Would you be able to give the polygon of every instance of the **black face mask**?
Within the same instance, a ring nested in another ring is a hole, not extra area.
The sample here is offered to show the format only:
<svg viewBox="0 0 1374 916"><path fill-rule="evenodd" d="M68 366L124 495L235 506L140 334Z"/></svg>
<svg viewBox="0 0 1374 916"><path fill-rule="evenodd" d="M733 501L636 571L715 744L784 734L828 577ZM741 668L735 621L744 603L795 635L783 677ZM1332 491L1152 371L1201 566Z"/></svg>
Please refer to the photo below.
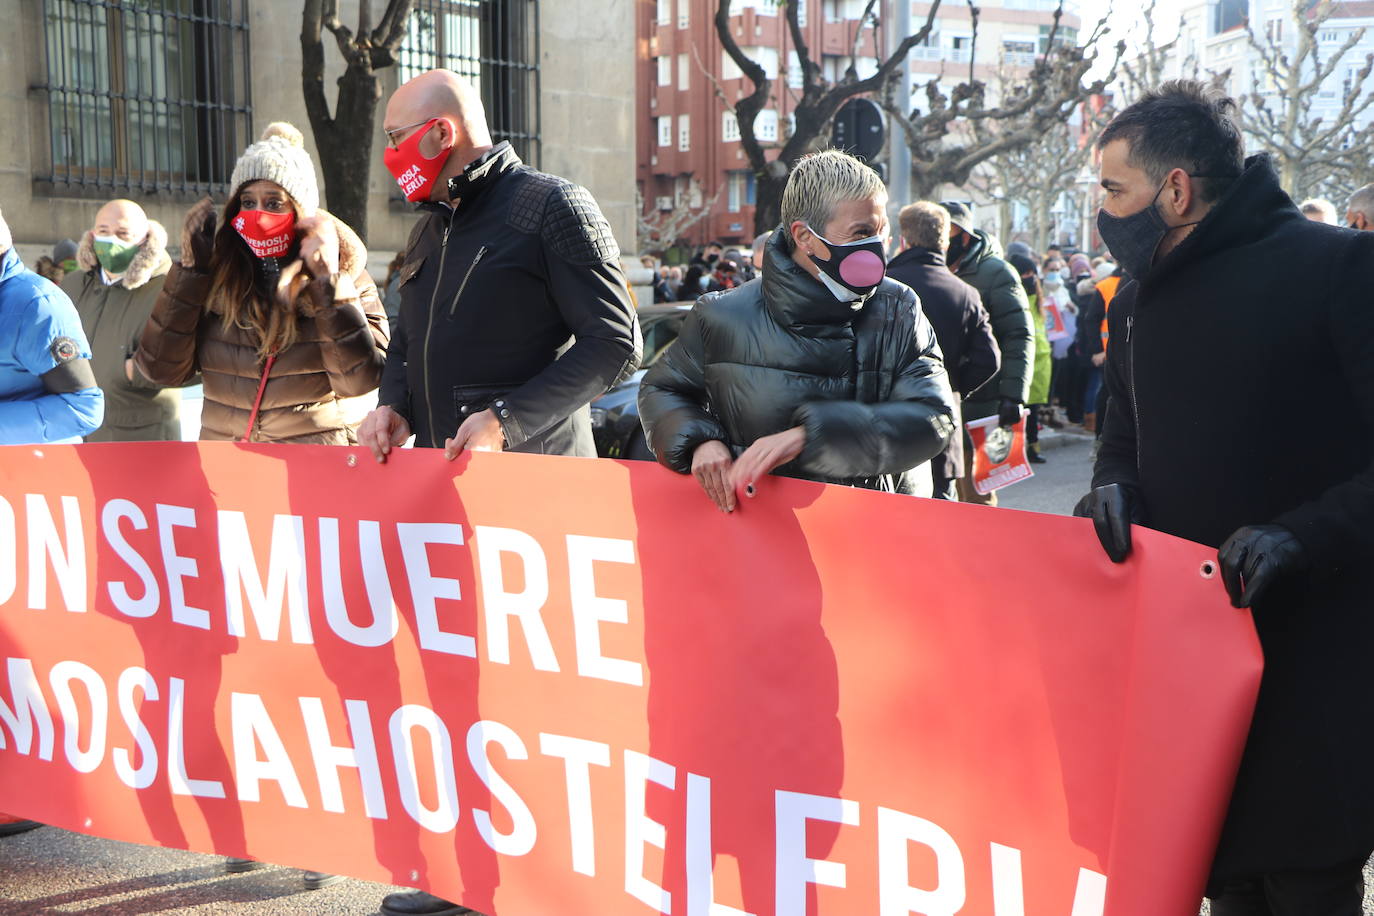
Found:
<svg viewBox="0 0 1374 916"><path fill-rule="evenodd" d="M953 267L968 251L971 246L971 241L968 236L964 235L957 236L951 235L950 241L946 253L946 263Z"/></svg>
<svg viewBox="0 0 1374 916"><path fill-rule="evenodd" d="M1125 217L1117 217L1100 208L1097 217L1098 233L1121 268L1131 277L1138 280L1144 277L1151 267L1160 244L1170 230L1196 225L1200 220L1171 227L1167 224L1155 204L1167 181L1157 189L1150 203L1140 210Z"/></svg>

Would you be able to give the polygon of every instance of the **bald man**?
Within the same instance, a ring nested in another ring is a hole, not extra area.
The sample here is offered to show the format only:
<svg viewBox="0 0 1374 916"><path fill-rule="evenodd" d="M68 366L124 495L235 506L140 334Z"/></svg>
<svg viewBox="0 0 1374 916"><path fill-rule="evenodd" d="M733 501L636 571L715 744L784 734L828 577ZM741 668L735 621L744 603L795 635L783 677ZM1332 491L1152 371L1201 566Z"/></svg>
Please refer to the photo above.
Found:
<svg viewBox="0 0 1374 916"><path fill-rule="evenodd" d="M1348 204L1346 216L1346 222L1348 227L1363 231L1374 231L1374 184L1367 184L1354 192Z"/></svg>
<svg viewBox="0 0 1374 916"><path fill-rule="evenodd" d="M595 457L588 404L635 370L641 354L636 316L610 228L589 192L573 183L526 167L508 143L492 143L479 95L464 79L448 70L432 70L407 82L389 99L384 118L386 167L423 214L408 241L399 275L400 319L393 331L377 409L366 418L358 434L380 462L413 433L417 447L443 447L450 460L467 448ZM384 909L388 913L446 913L446 909Z"/></svg>
<svg viewBox="0 0 1374 916"><path fill-rule="evenodd" d="M92 369L105 395L105 424L85 438L87 442L176 440L180 438L179 392L154 385L133 368L133 359L142 331L160 293L171 262L166 249L167 234L161 225L149 219L143 209L133 201L119 199L108 202L96 212L93 227L84 234L77 250L78 270L66 275L61 286L75 304L92 350Z"/></svg>

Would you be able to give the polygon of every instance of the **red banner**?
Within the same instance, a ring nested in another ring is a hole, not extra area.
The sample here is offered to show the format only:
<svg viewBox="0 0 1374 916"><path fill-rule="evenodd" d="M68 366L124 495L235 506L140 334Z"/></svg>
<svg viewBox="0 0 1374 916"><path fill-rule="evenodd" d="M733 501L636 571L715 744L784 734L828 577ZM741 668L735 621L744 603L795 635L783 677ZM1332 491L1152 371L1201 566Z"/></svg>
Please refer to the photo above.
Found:
<svg viewBox="0 0 1374 916"><path fill-rule="evenodd" d="M447 463L437 451L402 451L380 467L361 449L216 443L10 447L0 451L0 810L115 839L211 851L426 888L487 913L882 914L1185 916L1195 912L1257 689L1262 660L1251 624L1202 568L1213 551L1143 530L1127 565L1109 564L1085 521L772 479L733 516L716 512L694 482L647 463L481 454Z"/></svg>

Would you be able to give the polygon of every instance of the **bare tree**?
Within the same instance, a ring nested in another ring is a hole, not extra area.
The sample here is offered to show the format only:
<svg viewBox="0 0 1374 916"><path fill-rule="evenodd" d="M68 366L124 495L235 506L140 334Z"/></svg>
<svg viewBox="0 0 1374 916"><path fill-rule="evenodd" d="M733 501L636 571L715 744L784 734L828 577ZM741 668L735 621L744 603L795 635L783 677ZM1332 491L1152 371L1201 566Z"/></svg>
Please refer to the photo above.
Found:
<svg viewBox="0 0 1374 916"><path fill-rule="evenodd" d="M1026 229L1030 246L1037 251L1044 251L1050 241L1059 241L1059 237L1051 238L1052 232L1060 229L1052 219L1056 204L1065 200L1065 212L1077 213L1080 205L1078 178L1091 162L1095 140L1109 119L1107 109L1096 109L1089 103L1080 105L1080 122L1058 122L1050 124L1028 145L1003 152L989 159L972 174L968 185L985 199L998 202L1004 214L1001 227L1001 236L1008 241L1017 227L1011 225L1010 214L1015 204L1023 205L1028 213Z"/></svg>
<svg viewBox="0 0 1374 916"><path fill-rule="evenodd" d="M1124 107L1147 91L1156 87L1163 82L1170 61L1179 47L1185 20L1180 16L1177 32L1172 40L1162 43L1158 40L1156 17L1158 0L1150 0L1142 11L1138 26L1135 32L1138 37L1134 44L1138 53L1120 63L1121 79L1118 84L1122 97L1120 107ZM1180 61L1179 72L1196 71L1196 61Z"/></svg>
<svg viewBox="0 0 1374 916"><path fill-rule="evenodd" d="M1332 0L1294 0L1290 10L1292 18L1268 22L1262 36L1247 21L1245 28L1252 59L1249 86L1238 93L1242 128L1254 145L1273 153L1283 188L1296 199L1350 188L1369 173L1368 151L1374 130L1359 124L1374 101L1374 94L1365 88L1374 65L1374 54L1347 62L1350 52L1363 39L1364 29L1353 30L1340 45L1329 52L1323 49L1318 35L1334 10ZM1321 95L1332 92L1341 66L1353 68L1341 84L1338 109L1322 109ZM1293 28L1295 42L1291 47L1283 41L1283 28ZM1223 81L1230 72L1217 75Z"/></svg>
<svg viewBox="0 0 1374 916"><path fill-rule="evenodd" d="M786 1L783 11L803 76L803 89L794 111L795 127L773 160L769 158L768 151L755 133L755 118L773 99L773 82L762 65L745 55L729 28L731 0L719 0L714 19L715 29L724 49L752 84L754 90L734 104L725 101L738 120L742 148L756 177L755 232L763 232L778 225L781 197L792 165L820 139L840 107L855 95L878 91L898 68L909 52L931 32L942 0L934 0L924 25L914 34L904 38L892 54L880 61L875 74L859 80L853 63L839 82L833 84L824 78L820 64L812 57L799 20L798 4ZM868 0L862 22L870 22L876 0Z"/></svg>
<svg viewBox="0 0 1374 916"><path fill-rule="evenodd" d="M1098 46L1108 33L1104 17L1081 46L1056 40L1063 11L1062 4L1055 12L1046 48L1024 76L998 87L995 102L986 84L976 79L971 65L968 79L955 86L947 96L940 88L938 76L924 84L924 106L907 108L897 86L889 85L881 103L902 131L911 151L913 196L930 197L941 184L964 185L978 166L998 156L1028 147L1067 122L1076 106L1103 92L1113 79L1125 47L1117 41L1109 70L1102 78L1085 83L1085 77L1098 64ZM970 15L976 32L978 8L971 6Z"/></svg>
<svg viewBox="0 0 1374 916"><path fill-rule="evenodd" d="M691 206L688 202L665 209L654 208L651 212L645 212L642 190L636 188L637 231L638 253L660 253L680 241L688 230L711 212L724 190L722 185L710 200L702 202L700 206ZM700 183L693 177L693 193L700 199Z"/></svg>
<svg viewBox="0 0 1374 916"><path fill-rule="evenodd" d="M332 213L353 228L365 241L367 236L367 202L377 106L383 95L378 71L394 65L406 34L414 0L389 0L381 20L373 27L371 0L360 0L356 33L339 21L337 0L305 0L301 36L303 89L305 104L318 151L328 205ZM324 85L325 57L323 31L329 30L345 62L344 74L337 80L338 92L333 115L330 111Z"/></svg>

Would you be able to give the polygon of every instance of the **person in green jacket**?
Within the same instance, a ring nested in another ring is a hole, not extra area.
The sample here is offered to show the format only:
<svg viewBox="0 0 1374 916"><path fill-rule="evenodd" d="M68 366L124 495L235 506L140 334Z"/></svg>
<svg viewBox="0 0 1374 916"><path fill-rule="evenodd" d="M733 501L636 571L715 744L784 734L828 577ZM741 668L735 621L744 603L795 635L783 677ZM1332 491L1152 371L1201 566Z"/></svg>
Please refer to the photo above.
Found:
<svg viewBox="0 0 1374 916"><path fill-rule="evenodd" d="M1032 378L1027 402L1030 412L1027 419L1026 436L1028 460L1032 463L1041 463L1045 461L1040 451L1038 440L1039 426L1039 410L1048 403L1053 369L1051 344L1048 338L1040 306L1042 290L1036 264L1033 258L1020 255L1010 255L1007 260L1018 271L1034 319L1033 326L1035 349Z"/></svg>
<svg viewBox="0 0 1374 916"><path fill-rule="evenodd" d="M946 260L954 274L978 290L1002 355L1001 367L997 375L963 401L963 419L967 421L997 415L1001 426L1012 426L1019 420L1021 409L1029 400L1035 354L1034 323L1027 298L1016 270L1003 259L1000 245L994 236L977 228L967 206L956 200L940 204L951 214L951 238ZM961 501L996 505L995 493L980 496L973 488L969 472L958 486ZM966 465L970 470L973 452L971 447L966 450Z"/></svg>
<svg viewBox="0 0 1374 916"><path fill-rule="evenodd" d="M76 251L78 270L65 276L61 286L76 306L93 353L91 362L98 384L105 393L105 421L85 442L180 440L180 392L153 384L134 368L133 358L138 342L171 265L165 228L148 217L138 203L120 199L105 204L97 213L93 228L85 233Z"/></svg>

